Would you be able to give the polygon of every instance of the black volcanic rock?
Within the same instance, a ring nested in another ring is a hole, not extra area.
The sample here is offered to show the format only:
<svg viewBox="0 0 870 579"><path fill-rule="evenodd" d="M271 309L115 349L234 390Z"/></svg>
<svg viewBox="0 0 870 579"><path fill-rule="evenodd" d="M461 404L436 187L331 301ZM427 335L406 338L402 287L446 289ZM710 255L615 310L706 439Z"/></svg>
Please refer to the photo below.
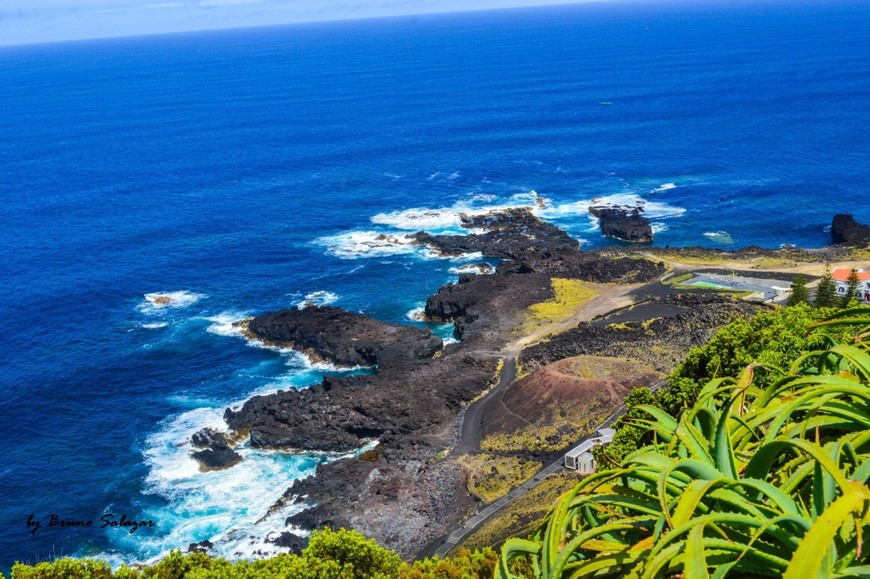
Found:
<svg viewBox="0 0 870 579"><path fill-rule="evenodd" d="M242 456L231 448L226 435L212 429L206 428L195 433L191 438L191 442L194 447L204 449L190 454L200 465L202 471L221 470L232 467L242 461Z"/></svg>
<svg viewBox="0 0 870 579"><path fill-rule="evenodd" d="M444 285L436 293L427 299L424 312L428 319L455 322L454 336L461 339L467 327L482 315L505 313L506 304L526 306L551 298L551 277L573 278L596 283L635 283L652 281L665 273L664 264L646 259L604 256L596 252L582 252L577 249L563 249L555 252L548 259L521 261L508 261L500 263L493 275L460 275L458 283Z"/></svg>
<svg viewBox="0 0 870 579"><path fill-rule="evenodd" d="M195 543L190 543L188 547L188 553L208 553L213 547L213 543L207 540L205 540Z"/></svg>
<svg viewBox="0 0 870 579"><path fill-rule="evenodd" d="M257 448L320 450L334 452L345 452L357 449L368 440L380 437L386 452L390 447L385 441L403 439L408 437L425 438L421 433L436 432L454 418L462 403L471 400L485 388L494 371L496 360L446 353L441 358L381 368L377 375L364 375L345 378L326 377L321 384L302 390L281 391L263 396L254 396L238 410L228 409L223 416L231 429L248 431L251 446ZM411 456L420 453L412 448L404 454Z"/></svg>
<svg viewBox="0 0 870 579"><path fill-rule="evenodd" d="M554 336L544 342L540 342L523 350L520 357L523 369L530 372L556 361L582 355L593 355L628 358L644 362L663 373L670 372L691 348L705 344L719 328L740 317L746 317L760 310L770 309L774 306L758 304L715 294L676 294L651 298L636 305L648 308L647 315L654 316L645 321L627 322L610 325L606 318L593 322L582 322L575 328Z"/></svg>
<svg viewBox="0 0 870 579"><path fill-rule="evenodd" d="M251 398L242 407L227 410L224 417L231 430L249 432L251 447L349 452L374 438L379 441L377 461L349 458L319 465L316 476L296 482L274 506L275 510L295 501L312 507L288 519L289 524L311 529L325 525L357 529L410 558L434 539L449 532L476 504L467 489L464 467L451 461L437 461L435 456L455 441L457 416L462 407L490 387L498 364L498 352L513 334L530 305L552 298L554 277L598 281L633 283L659 277L664 265L643 258L611 257L595 252L581 252L578 242L563 232L538 220L529 210L515 210L462 219L466 227L485 230L465 236L418 235L418 240L451 255L477 251L502 260L491 275L462 274L458 283L445 286L426 301L428 317L452 322L462 343L449 345L431 355L434 347L428 333L414 328L390 329L388 325L334 308L316 308L271 314L249 321L249 335L274 343L287 344L341 364L378 365L378 373L327 378L309 389L284 391Z"/></svg>
<svg viewBox="0 0 870 579"><path fill-rule="evenodd" d="M864 225L859 223L849 214L836 214L832 219L831 234L833 243L839 245L845 245L857 247L866 247L870 242L870 226Z"/></svg>
<svg viewBox="0 0 870 579"><path fill-rule="evenodd" d="M603 235L617 239L634 243L648 243L653 241L653 233L649 219L643 216L641 211L638 207L606 206L593 206L588 209L590 213L598 218Z"/></svg>
<svg viewBox="0 0 870 579"><path fill-rule="evenodd" d="M484 215L469 216L461 215L462 226L468 229L484 229L485 233L473 233L466 235L433 235L423 232L419 232L413 235L417 243L434 247L443 255L452 256L480 252L484 257L511 259L533 256L537 258L546 258L554 251L565 248L579 249L579 242L560 229L537 218L527 206L490 212Z"/></svg>
<svg viewBox="0 0 870 579"><path fill-rule="evenodd" d="M307 545L308 540L293 533L288 531L282 533L275 538L267 541L272 543L279 547L288 548L290 554L300 555L302 551Z"/></svg>
<svg viewBox="0 0 870 579"><path fill-rule="evenodd" d="M308 352L317 357L339 365L350 366L381 366L408 361L430 358L443 347L443 341L427 329L385 323L361 314L346 311L339 308L310 306L302 309L283 310L254 317L248 324L247 329L250 335L267 343L286 345Z"/></svg>

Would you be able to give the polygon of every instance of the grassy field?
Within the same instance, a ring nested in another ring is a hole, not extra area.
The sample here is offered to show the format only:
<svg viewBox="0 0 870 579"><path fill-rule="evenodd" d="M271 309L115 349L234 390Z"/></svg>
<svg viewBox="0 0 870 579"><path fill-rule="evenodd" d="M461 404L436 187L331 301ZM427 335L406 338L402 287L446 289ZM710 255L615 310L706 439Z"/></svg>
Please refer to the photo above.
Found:
<svg viewBox="0 0 870 579"><path fill-rule="evenodd" d="M551 281L553 297L545 301L529 306L522 331L528 332L545 325L562 322L574 315L581 306L596 296L598 292L580 280L561 278L553 278Z"/></svg>
<svg viewBox="0 0 870 579"><path fill-rule="evenodd" d="M554 474L545 479L532 490L509 505L500 513L488 521L463 541L458 547L476 549L490 546L497 549L509 537L527 537L544 518L555 503L558 497L572 488L580 479L577 473L568 470Z"/></svg>
<svg viewBox="0 0 870 579"><path fill-rule="evenodd" d="M512 490L533 477L543 467L540 462L525 459L520 457L510 456L505 457L485 454L463 455L458 461L467 471L467 487L470 492L485 503L490 503L506 495Z"/></svg>

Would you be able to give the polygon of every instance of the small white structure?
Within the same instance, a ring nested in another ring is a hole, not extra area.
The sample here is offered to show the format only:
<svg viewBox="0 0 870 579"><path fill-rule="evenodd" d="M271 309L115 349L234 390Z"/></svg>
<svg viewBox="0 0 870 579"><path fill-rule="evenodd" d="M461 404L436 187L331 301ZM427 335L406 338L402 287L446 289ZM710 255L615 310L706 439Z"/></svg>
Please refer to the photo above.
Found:
<svg viewBox="0 0 870 579"><path fill-rule="evenodd" d="M609 444L612 440L615 433L614 429L607 427L608 428L603 428L596 431L599 437L603 440L603 444Z"/></svg>
<svg viewBox="0 0 870 579"><path fill-rule="evenodd" d="M593 455L591 451L595 446L609 444L612 440L615 431L610 428L603 428L596 431L596 436L586 440L566 453L564 459L564 466L569 469L578 471L583 474L590 474L595 472L596 463Z"/></svg>

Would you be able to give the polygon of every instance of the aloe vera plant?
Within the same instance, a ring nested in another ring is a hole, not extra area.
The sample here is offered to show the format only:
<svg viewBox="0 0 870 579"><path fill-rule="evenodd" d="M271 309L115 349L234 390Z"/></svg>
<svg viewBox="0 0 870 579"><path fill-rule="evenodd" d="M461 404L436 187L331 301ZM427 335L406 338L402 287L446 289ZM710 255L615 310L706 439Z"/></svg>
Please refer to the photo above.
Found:
<svg viewBox="0 0 870 579"><path fill-rule="evenodd" d="M870 333L870 309L847 310L812 327L828 347L802 354L767 387L754 386L755 364L750 364L739 377L713 380L701 390L696 403L677 419L653 406L641 406L648 417L637 421L652 434L653 443L625 457L620 467L590 475L562 497L541 527L530 539L512 539L504 544L496 577L512 578L519 560L538 577L775 577L802 578L829 577L866 577L870 572L870 558L863 543L870 506L870 349L864 340Z"/></svg>

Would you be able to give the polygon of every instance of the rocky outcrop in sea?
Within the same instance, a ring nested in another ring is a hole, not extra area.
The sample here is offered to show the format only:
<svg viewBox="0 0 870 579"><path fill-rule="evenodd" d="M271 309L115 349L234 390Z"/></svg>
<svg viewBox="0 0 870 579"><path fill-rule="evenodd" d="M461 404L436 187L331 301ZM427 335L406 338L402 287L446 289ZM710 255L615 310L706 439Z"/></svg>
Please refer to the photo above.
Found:
<svg viewBox="0 0 870 579"><path fill-rule="evenodd" d="M851 214L836 214L832 220L831 230L832 242L837 245L845 245L853 247L866 247L870 242L870 226L864 225L857 222Z"/></svg>
<svg viewBox="0 0 870 579"><path fill-rule="evenodd" d="M599 219L600 227L603 235L616 239L633 243L651 243L653 239L653 233L650 220L643 215L641 209L637 207L611 206L591 206L588 211Z"/></svg>

